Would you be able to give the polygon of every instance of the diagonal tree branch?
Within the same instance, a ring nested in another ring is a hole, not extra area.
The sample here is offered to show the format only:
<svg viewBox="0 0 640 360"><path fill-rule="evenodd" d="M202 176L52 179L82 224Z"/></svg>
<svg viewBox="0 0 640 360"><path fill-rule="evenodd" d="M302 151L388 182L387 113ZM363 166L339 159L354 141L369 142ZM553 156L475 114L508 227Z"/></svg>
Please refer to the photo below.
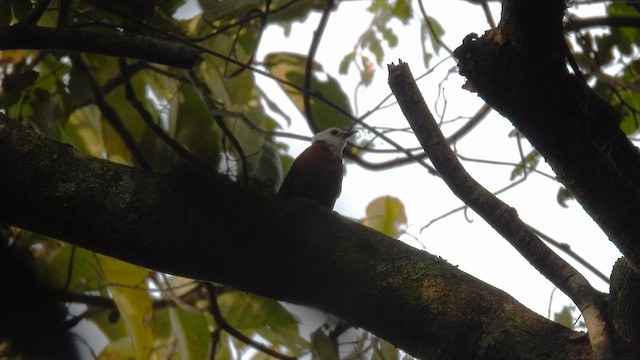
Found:
<svg viewBox="0 0 640 360"><path fill-rule="evenodd" d="M586 321L593 350L596 359L613 359L613 348L604 295L592 288L583 276L543 243L527 225L519 219L515 210L497 198L473 179L462 166L454 153L449 147L435 119L429 110L405 62L398 65L389 65L389 83L405 116L413 129L416 136L446 183L457 196L484 219L539 271L556 286L571 298L581 311Z"/></svg>

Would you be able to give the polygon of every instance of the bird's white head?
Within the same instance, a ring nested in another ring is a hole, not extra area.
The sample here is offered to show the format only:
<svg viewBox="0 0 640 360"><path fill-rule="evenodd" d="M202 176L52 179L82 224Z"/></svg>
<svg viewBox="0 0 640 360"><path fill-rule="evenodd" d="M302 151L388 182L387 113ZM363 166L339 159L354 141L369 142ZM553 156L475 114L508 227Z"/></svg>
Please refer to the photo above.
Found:
<svg viewBox="0 0 640 360"><path fill-rule="evenodd" d="M332 127L325 130L314 135L312 139L313 143L320 141L326 143L331 150L338 156L341 156L344 149L346 145L347 139L358 131L352 130L347 131L339 128Z"/></svg>

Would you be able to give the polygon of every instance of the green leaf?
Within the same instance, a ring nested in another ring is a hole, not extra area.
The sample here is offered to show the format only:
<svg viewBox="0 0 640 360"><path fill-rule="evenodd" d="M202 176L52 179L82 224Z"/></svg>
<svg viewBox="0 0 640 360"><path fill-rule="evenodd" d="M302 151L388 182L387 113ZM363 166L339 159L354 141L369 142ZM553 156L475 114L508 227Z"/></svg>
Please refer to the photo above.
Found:
<svg viewBox="0 0 640 360"><path fill-rule="evenodd" d="M235 291L237 292L228 292L218 296L218 301L223 315L228 322L238 329L254 329L266 326L297 326L297 321L278 301L251 294Z"/></svg>
<svg viewBox="0 0 640 360"><path fill-rule="evenodd" d="M21 231L19 246L40 250L33 252L36 270L39 277L46 285L54 289L60 289L68 285L67 290L76 292L93 291L104 288L104 283L98 270L93 252L35 233L25 231Z"/></svg>
<svg viewBox="0 0 640 360"><path fill-rule="evenodd" d="M395 34L391 28L384 28L380 30L384 40L386 41L389 47L393 48L397 46L399 41L397 35L395 35Z"/></svg>
<svg viewBox="0 0 640 360"><path fill-rule="evenodd" d="M101 113L95 105L90 105L76 110L69 115L69 120L62 129L61 136L61 141L69 144L81 151L92 156L99 158L103 156L105 149L101 134Z"/></svg>
<svg viewBox="0 0 640 360"><path fill-rule="evenodd" d="M298 326L270 326L263 328L257 329L256 333L259 337L264 339L273 344L273 348L284 347L289 350L289 355L296 357L303 355L310 352L311 343L299 335Z"/></svg>
<svg viewBox="0 0 640 360"><path fill-rule="evenodd" d="M391 360L400 358L400 352L396 347L389 343L377 337L373 337L371 341L373 352L371 359L374 360Z"/></svg>
<svg viewBox="0 0 640 360"><path fill-rule="evenodd" d="M575 199L574 198L574 197L569 190L564 187L562 187L558 190L557 195L557 201L560 206L564 208L568 208L568 206L567 201Z"/></svg>
<svg viewBox="0 0 640 360"><path fill-rule="evenodd" d="M540 155L537 150L533 150L523 158L514 168L511 173L510 180L512 181L516 178L525 174L525 172L529 172L536 168L540 160Z"/></svg>
<svg viewBox="0 0 640 360"><path fill-rule="evenodd" d="M312 358L315 360L339 360L339 357L336 351L330 338L320 329L318 329L311 334L312 352Z"/></svg>
<svg viewBox="0 0 640 360"><path fill-rule="evenodd" d="M392 10L393 15L402 21L405 26L413 16L412 11L411 2L406 0L396 0Z"/></svg>
<svg viewBox="0 0 640 360"><path fill-rule="evenodd" d="M207 18L213 20L238 18L243 16L253 9L260 8L261 2L260 0L220 0L214 1L202 0L198 0L198 4Z"/></svg>
<svg viewBox="0 0 640 360"><path fill-rule="evenodd" d="M269 94L265 92L261 89L259 89L261 98L267 106L269 110L270 110L284 119L288 125L291 125L291 117L284 111L282 109L278 103L278 102L274 101L270 98Z"/></svg>
<svg viewBox="0 0 640 360"><path fill-rule="evenodd" d="M121 320L117 309L112 310L104 309L106 310L98 312L95 316L92 316L91 320L98 328L102 334L106 337L109 342L117 341L118 339L127 338L127 333L124 322L119 320ZM134 352L132 348L130 352ZM129 341L129 347L131 346Z"/></svg>
<svg viewBox="0 0 640 360"><path fill-rule="evenodd" d="M92 98L92 94L90 84L90 80L88 76L85 72L77 70L74 66L69 73L69 80L68 85L70 102L72 106L78 106L84 104Z"/></svg>
<svg viewBox="0 0 640 360"><path fill-rule="evenodd" d="M221 134L213 127L213 120L209 111L199 94L191 85L185 84L182 88L181 92L179 109L177 114L175 139L187 149L193 153L213 168L217 168L221 158Z"/></svg>
<svg viewBox="0 0 640 360"><path fill-rule="evenodd" d="M568 328L572 329L576 319L574 317L572 313L572 309L573 307L569 305L562 307L562 309L558 312L554 313L554 318L553 316L554 321Z"/></svg>
<svg viewBox="0 0 640 360"><path fill-rule="evenodd" d="M352 116L352 112L348 96L343 91L338 81L330 75L326 74L326 80L321 80L316 76L315 72L322 69L318 63L313 65L314 72L311 77L310 89L316 96L311 98L311 107L316 125L321 130L331 127L347 128L352 123L351 118L341 113L317 98L320 97L345 112ZM272 53L266 56L265 61L271 74L281 79L285 79L299 87L303 87L306 57L302 55L282 52L283 53ZM297 90L291 87L280 84L299 111L304 114L304 103L302 94Z"/></svg>
<svg viewBox="0 0 640 360"><path fill-rule="evenodd" d="M424 64L428 67L429 63L433 56L432 52L427 48L427 44L431 44L431 49L432 47L436 55L442 47L440 40L444 34L444 30L437 20L431 17L427 17L427 21L422 21L420 28L420 41L422 49L423 55L423 60Z"/></svg>
<svg viewBox="0 0 640 360"><path fill-rule="evenodd" d="M398 238L403 233L407 223L407 219L403 203L399 199L389 196L383 196L375 199L366 207L366 216L363 224L394 238Z"/></svg>
<svg viewBox="0 0 640 360"><path fill-rule="evenodd" d="M348 74L348 70L351 65L355 60L356 55L355 51L353 51L344 56L339 65L339 73L343 75L344 75Z"/></svg>
<svg viewBox="0 0 640 360"><path fill-rule="evenodd" d="M361 57L362 63L360 75L361 77L361 83L367 86L371 84L373 80L375 73L375 68L368 57L367 56L363 56Z"/></svg>
<svg viewBox="0 0 640 360"><path fill-rule="evenodd" d="M309 0L292 2L289 0L276 0L272 2L272 8L275 9L277 8L282 10L274 12L269 17L269 24L276 24L282 27L287 37L290 32L292 22L301 22L307 19L309 15L315 11L324 9L326 5L326 0Z"/></svg>
<svg viewBox="0 0 640 360"><path fill-rule="evenodd" d="M634 7L621 2L612 2L607 7L607 14L614 16L635 16L639 15L638 10Z"/></svg>
<svg viewBox="0 0 640 360"><path fill-rule="evenodd" d="M280 156L281 164L282 170L283 168L283 174L287 174L291 167L295 159L294 158L290 156L285 154L285 155ZM279 179L283 181L283 178ZM278 189L279 187L281 185L278 185Z"/></svg>
<svg viewBox="0 0 640 360"><path fill-rule="evenodd" d="M172 307L168 309L171 325L171 331L177 340L175 347L176 354L179 354L181 359L206 359L209 352L210 341L209 324L205 317L201 314L193 314L176 307Z"/></svg>
<svg viewBox="0 0 640 360"><path fill-rule="evenodd" d="M620 128L625 134L629 135L635 133L638 129L640 125L640 119L638 119L635 113L635 112L631 114L624 114L626 115L621 119Z"/></svg>
<svg viewBox="0 0 640 360"><path fill-rule="evenodd" d="M279 188L276 186L278 181L283 178L283 173L282 164L278 150L274 144L270 142L264 142L263 145L256 155L251 157L252 169L254 169L251 175L254 178L265 181L272 180L275 192Z"/></svg>
<svg viewBox="0 0 640 360"><path fill-rule="evenodd" d="M103 360L132 359L130 360L136 359L136 355L131 343L131 339L127 337L124 337L111 342L102 350L102 351L96 359L97 360Z"/></svg>

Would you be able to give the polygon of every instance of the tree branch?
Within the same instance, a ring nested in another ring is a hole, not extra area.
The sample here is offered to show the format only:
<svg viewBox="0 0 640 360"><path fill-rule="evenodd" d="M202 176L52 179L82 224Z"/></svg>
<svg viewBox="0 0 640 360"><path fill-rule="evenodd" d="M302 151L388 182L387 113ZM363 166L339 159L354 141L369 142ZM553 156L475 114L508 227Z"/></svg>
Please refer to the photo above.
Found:
<svg viewBox="0 0 640 360"><path fill-rule="evenodd" d="M438 257L413 248L324 209L314 202L303 199L286 202L258 195L222 177L199 178L191 174L158 174L81 155L70 147L35 134L3 116L0 120L0 166L0 222L47 234L89 249L163 272L222 283L269 297L319 308L373 332L417 357L448 359L475 358L513 358L514 353L530 359L562 359L581 356L590 351L584 336L531 312L506 294L466 274Z"/></svg>
<svg viewBox="0 0 640 360"><path fill-rule="evenodd" d="M398 65L389 65L389 83L405 116L413 129L416 136L446 183L456 195L508 241L514 248L551 282L571 298L581 311L589 329L589 335L596 359L614 358L612 340L608 334L609 327L604 295L592 288L583 276L543 243L527 225L520 220L515 210L497 198L473 179L462 166L454 153L449 147L435 119L429 110L405 62Z"/></svg>
<svg viewBox="0 0 640 360"><path fill-rule="evenodd" d="M640 268L640 224L637 220L640 215L640 153L619 128L620 115L581 80L567 73L563 50L562 5L555 9L558 14L546 14L544 5L552 2L505 2L504 19L499 27L486 33L483 37L469 36L454 54L458 59L461 74L465 76L486 102L510 120L541 154L553 169L558 178L637 270ZM542 23L530 19L548 19ZM521 28L515 25L522 22Z"/></svg>
<svg viewBox="0 0 640 360"><path fill-rule="evenodd" d="M200 62L200 50L186 45L145 36L127 36L111 33L88 31L64 28L49 28L26 26L11 26L7 27L0 27L0 50L18 49L59 50L96 53L109 56L133 58L180 68L191 68Z"/></svg>

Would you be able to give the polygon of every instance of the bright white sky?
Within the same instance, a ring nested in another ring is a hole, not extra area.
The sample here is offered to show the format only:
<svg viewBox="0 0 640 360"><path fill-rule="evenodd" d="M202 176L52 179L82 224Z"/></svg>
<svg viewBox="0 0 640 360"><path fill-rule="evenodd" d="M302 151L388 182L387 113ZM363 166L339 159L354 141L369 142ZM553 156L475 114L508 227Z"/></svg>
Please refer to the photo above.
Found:
<svg viewBox="0 0 640 360"><path fill-rule="evenodd" d="M367 204L376 197L386 195L397 197L405 204L410 225L403 241L441 257L465 271L509 293L526 306L542 315L547 316L553 286L532 267L498 234L474 213L469 212L467 222L463 212L458 212L430 226L421 233L419 229L432 220L462 204L439 179L430 175L420 166L412 165L381 172L371 172L352 164L347 169L342 195L335 209L345 216L357 219L362 218ZM568 210L561 208L555 200L559 184L534 172L525 183L500 195L501 199L516 209L523 220L557 240L570 245L572 249L608 276L619 252L575 201L570 201ZM343 56L352 50L358 39L370 23L371 17L365 10L370 1L343 1L331 16L316 58L326 72L338 78L347 94L353 94L358 79L354 70L347 76L338 76L338 65ZM507 137L513 126L506 120L493 111L476 129L457 144L458 151L467 157L516 163L519 159L516 139ZM438 98L438 87L450 69L455 70L441 86L447 99L445 120L474 115L482 103L476 95L461 89L464 80L457 73L454 60L450 59L421 81L419 85L434 115L443 110L443 100ZM359 115L377 105L390 91L387 84L386 64L402 59L409 64L415 77L426 72L420 53L419 23L415 21L406 28L399 23L393 29L400 38L400 47L385 51L385 59L370 88L358 93ZM489 28L481 9L464 1L450 1L424 0L427 13L438 20L446 31L444 42L454 50L471 31L481 34ZM320 15L310 17L306 23L294 26L291 37L285 38L280 28L272 27L265 33L257 59L270 52L287 51L306 53ZM463 162L468 171L488 189L495 191L508 185L512 167ZM406 127L407 123L396 105L376 113L368 123L392 127ZM300 113L284 98L279 103L293 119L289 131L301 134L310 134ZM552 313L571 303L567 297L556 290L552 304ZM609 286L578 265L574 265L600 290L607 291ZM295 156L309 144L297 141L287 141L291 146L291 155ZM500 14L499 3L491 1L494 19L499 22ZM465 122L458 121L444 128L449 134ZM580 9L589 13L604 11L603 6ZM430 64L434 64L447 55L443 50ZM544 162L538 170L553 174ZM280 90L271 85L272 94ZM260 79L268 87L270 80ZM525 142L525 154L531 149Z"/></svg>

